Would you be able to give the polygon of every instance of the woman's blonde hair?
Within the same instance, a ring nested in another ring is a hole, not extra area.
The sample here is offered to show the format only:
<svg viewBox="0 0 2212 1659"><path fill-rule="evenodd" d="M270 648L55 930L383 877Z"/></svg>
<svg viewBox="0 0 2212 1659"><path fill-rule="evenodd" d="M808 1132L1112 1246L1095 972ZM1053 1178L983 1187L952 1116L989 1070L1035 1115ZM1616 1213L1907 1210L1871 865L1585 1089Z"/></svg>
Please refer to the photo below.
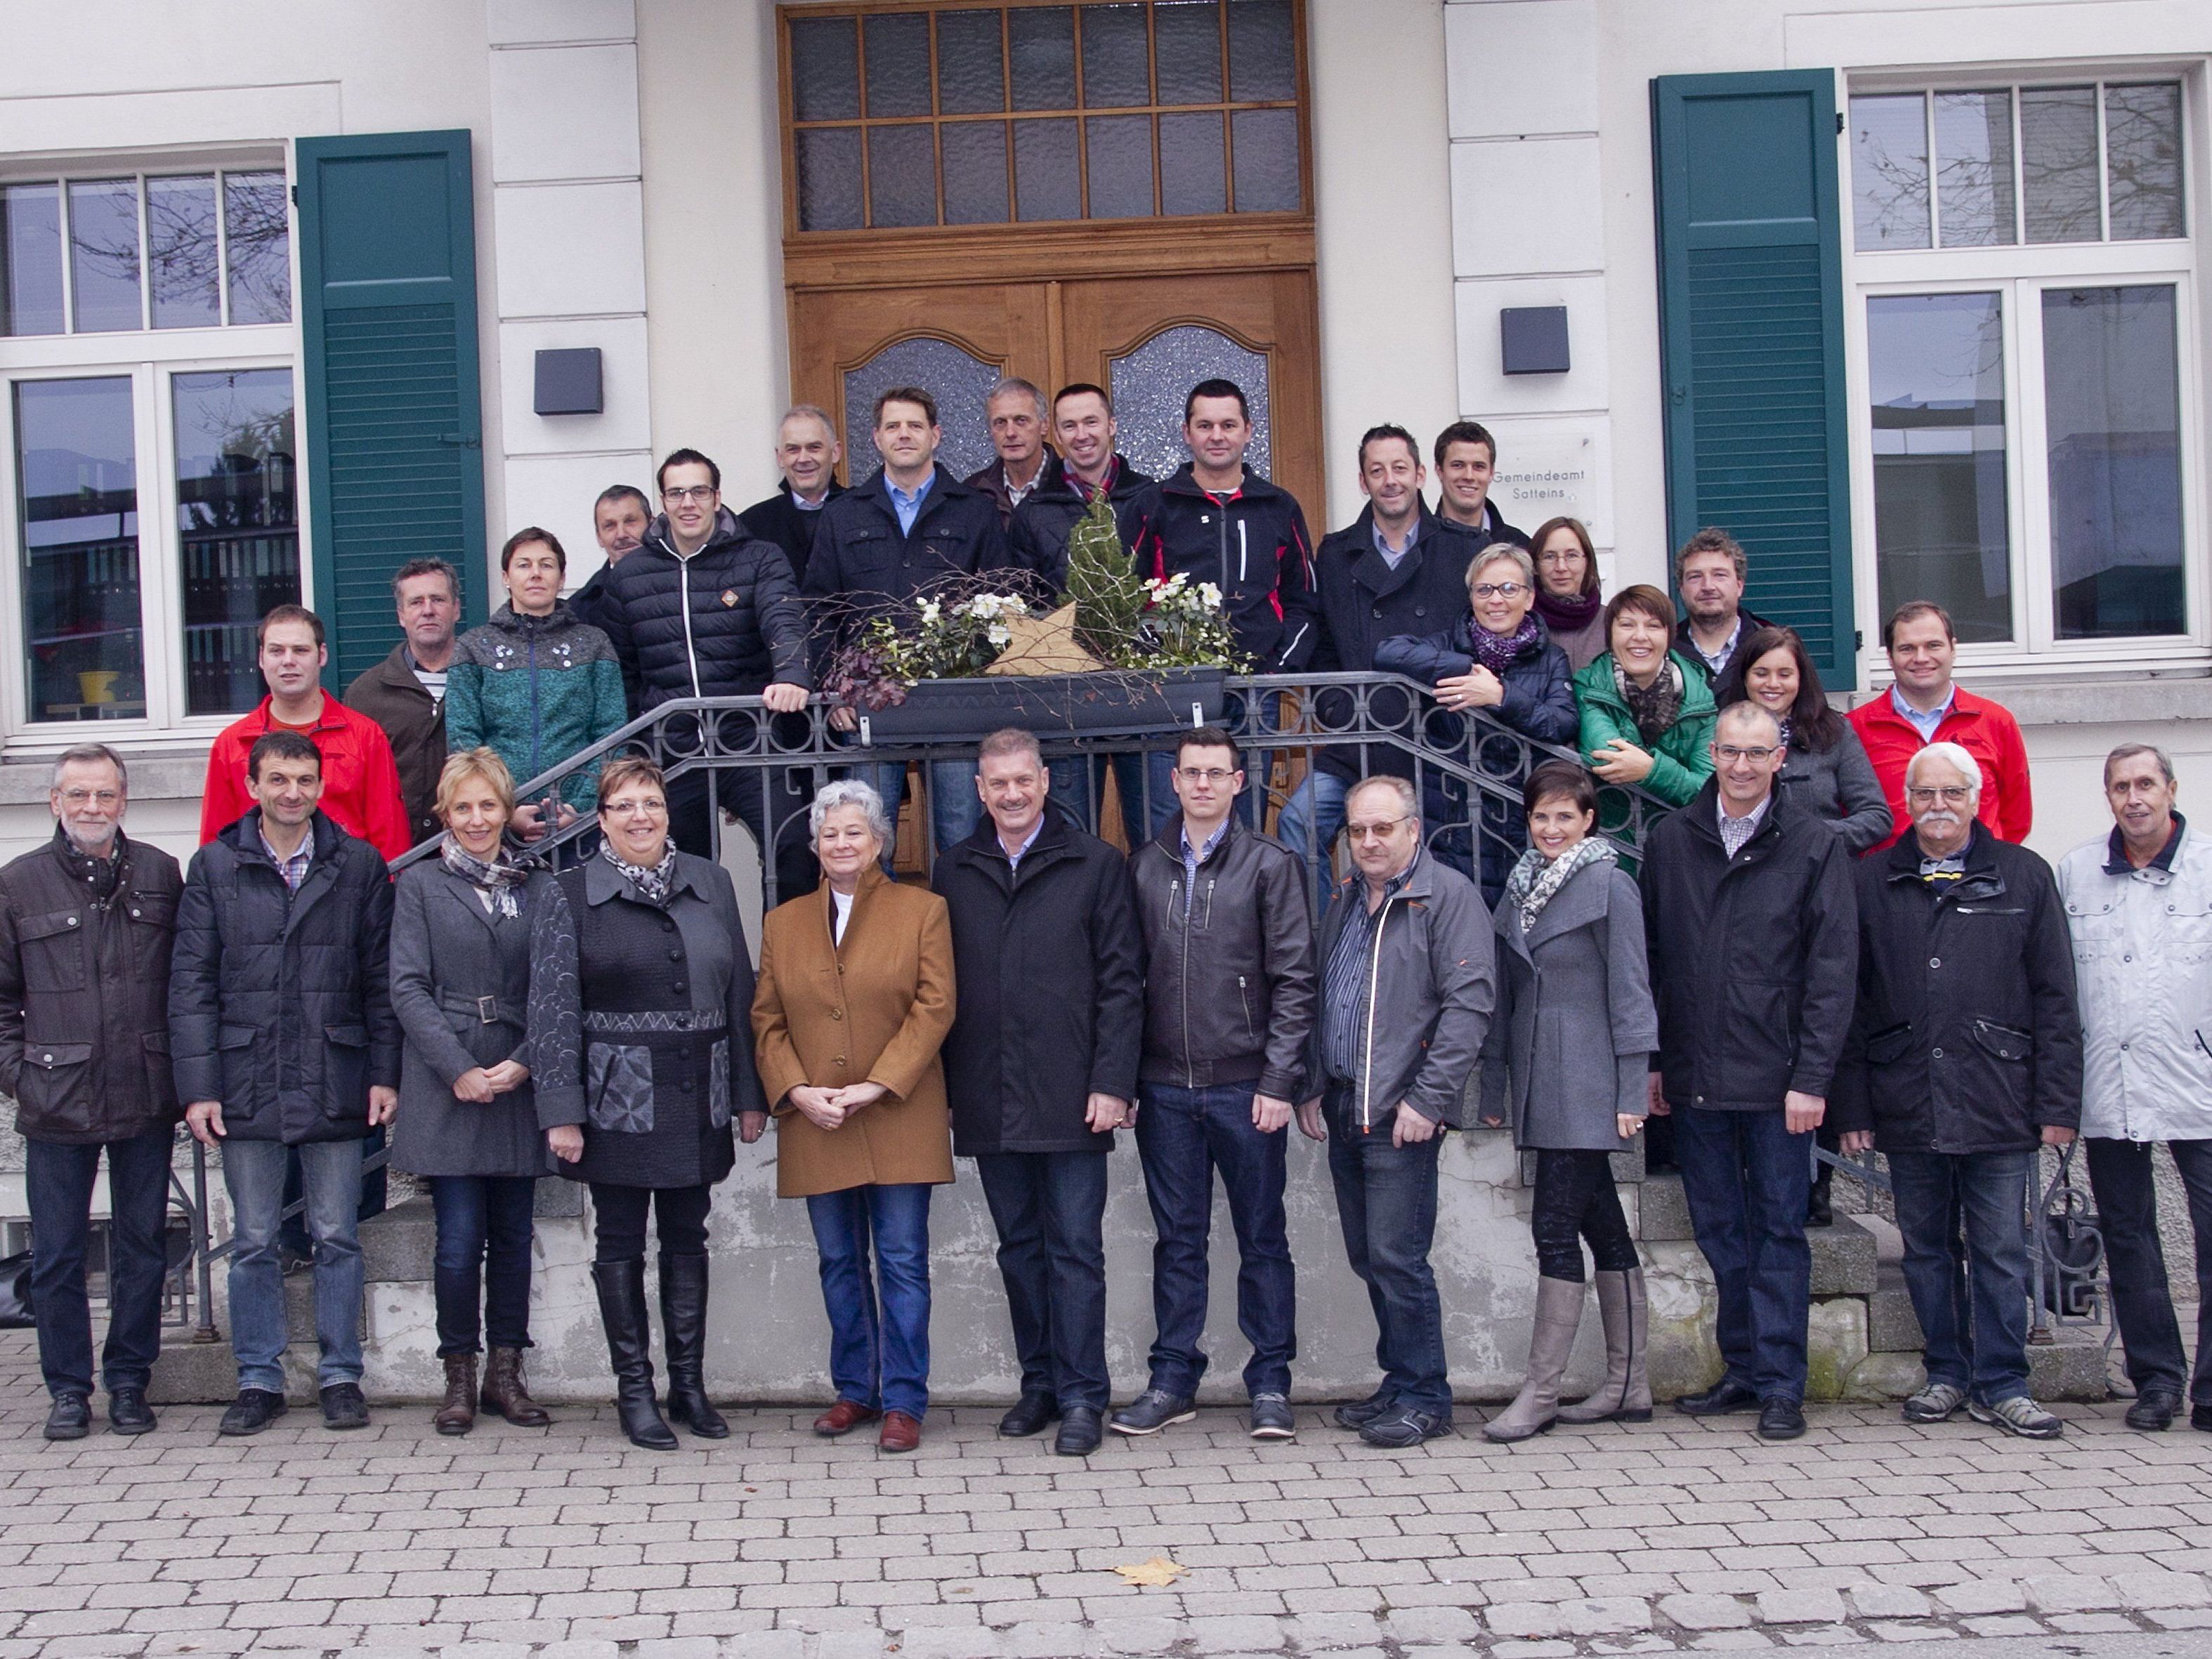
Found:
<svg viewBox="0 0 2212 1659"><path fill-rule="evenodd" d="M507 765L493 750L484 746L450 754L441 770L434 797L434 811L441 823L447 823L459 789L472 779L480 779L488 784L510 818L516 806L515 783Z"/></svg>

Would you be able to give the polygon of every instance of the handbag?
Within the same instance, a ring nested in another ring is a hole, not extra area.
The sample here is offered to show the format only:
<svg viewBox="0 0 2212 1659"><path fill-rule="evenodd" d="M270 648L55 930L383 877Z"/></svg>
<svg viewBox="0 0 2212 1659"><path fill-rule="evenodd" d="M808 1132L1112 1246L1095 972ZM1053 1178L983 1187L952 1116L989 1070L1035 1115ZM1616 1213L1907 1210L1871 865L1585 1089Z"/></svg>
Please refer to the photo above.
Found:
<svg viewBox="0 0 2212 1659"><path fill-rule="evenodd" d="M2098 1218L2091 1211L2089 1195L2071 1182L2071 1170L2076 1143L2070 1143L2062 1151L2057 1174L2040 1197L2035 1218L2035 1242L2043 1256L2042 1297L2045 1309L2060 1318L2087 1318L2094 1313L2105 1254Z"/></svg>
<svg viewBox="0 0 2212 1659"><path fill-rule="evenodd" d="M33 1255L26 1250L0 1260L0 1328L30 1328L36 1323L32 1296Z"/></svg>

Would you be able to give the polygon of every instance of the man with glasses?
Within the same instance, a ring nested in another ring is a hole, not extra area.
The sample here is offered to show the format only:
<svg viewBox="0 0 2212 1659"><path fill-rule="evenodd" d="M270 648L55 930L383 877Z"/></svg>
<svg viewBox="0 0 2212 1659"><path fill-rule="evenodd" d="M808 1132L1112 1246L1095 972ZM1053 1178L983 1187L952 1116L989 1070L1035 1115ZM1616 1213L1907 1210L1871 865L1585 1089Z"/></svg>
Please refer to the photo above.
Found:
<svg viewBox="0 0 2212 1659"><path fill-rule="evenodd" d="M1760 1437L1778 1441L1802 1435L1811 1257L1805 1234L1814 1130L1821 1121L1853 1007L1858 938L1850 856L1824 823L1795 810L1773 788L1785 755L1778 725L1770 712L1747 701L1721 711L1711 744L1717 771L1692 801L1651 830L1641 871L1650 977L1659 1006L1661 1048L1651 1084L1651 1112L1669 1116L1695 1237L1715 1276L1722 1377L1708 1389L1677 1399L1676 1409L1692 1416L1756 1411Z"/></svg>
<svg viewBox="0 0 2212 1659"><path fill-rule="evenodd" d="M124 761L103 744L69 747L55 761L48 802L57 823L52 841L0 869L0 1090L16 1101L16 1127L25 1140L25 1195L32 1226L32 1288L41 1370L52 1400L45 1437L75 1440L90 1432L94 1358L85 1270L94 1185L103 1155L106 1161L108 1320L102 1367L110 1426L117 1434L138 1435L156 1426L145 1395L160 1344L167 1203L178 1104L168 1066L167 986L181 873L173 857L123 835L128 781Z"/></svg>
<svg viewBox="0 0 2212 1659"><path fill-rule="evenodd" d="M1201 726L1180 736L1172 783L1182 811L1128 860L1145 950L1145 1029L1136 1135L1156 1230L1152 1286L1156 1327L1147 1389L1108 1425L1121 1435L1143 1436L1190 1419L1207 1359L1201 1345L1207 1302L1213 1174L1219 1170L1239 1250L1238 1322L1253 1350L1243 1373L1254 1439L1284 1439L1296 1433L1288 1397L1295 1346L1295 1280L1285 1224L1286 1127L1301 1092L1316 995L1310 916L1298 862L1279 843L1241 826L1231 810L1245 781L1234 742L1221 730Z"/></svg>
<svg viewBox="0 0 2212 1659"><path fill-rule="evenodd" d="M2083 1048L2066 912L2051 868L2034 852L1998 840L1975 817L1982 781L1978 762L1959 744L1938 741L1920 750L1907 765L1906 799L1913 833L1856 867L1858 944L1857 1005L1837 1085L1835 1123L1845 1153L1880 1150L1889 1165L1907 1288L1924 1338L1925 1382L1902 1406L1906 1422L1940 1424L1964 1407L1974 1419L2027 1439L2057 1439L2064 1425L2029 1396L2027 1192L2041 1146L2069 1146L2081 1120Z"/></svg>
<svg viewBox="0 0 2212 1659"><path fill-rule="evenodd" d="M1747 575L1747 556L1739 543L1724 530L1707 526L1692 534L1676 556L1676 585L1682 597L1684 615L1677 628L1676 646L1683 656L1703 667L1709 683L1717 684L1728 673L1744 640L1771 623L1741 607Z"/></svg>
<svg viewBox="0 0 2212 1659"><path fill-rule="evenodd" d="M1310 1095L1297 1109L1301 1132L1325 1141L1350 1267L1367 1287L1377 1322L1381 1385L1366 1401L1338 1407L1334 1420L1374 1446L1405 1449L1449 1431L1453 1414L1439 1297L1429 1257L1437 1213L1441 1130L1462 1127L1463 1100L1496 1004L1493 927L1475 887L1425 849L1414 787L1407 779L1379 775L1352 786L1345 805L1355 872L1338 886L1319 932L1320 1001L1307 1069Z"/></svg>

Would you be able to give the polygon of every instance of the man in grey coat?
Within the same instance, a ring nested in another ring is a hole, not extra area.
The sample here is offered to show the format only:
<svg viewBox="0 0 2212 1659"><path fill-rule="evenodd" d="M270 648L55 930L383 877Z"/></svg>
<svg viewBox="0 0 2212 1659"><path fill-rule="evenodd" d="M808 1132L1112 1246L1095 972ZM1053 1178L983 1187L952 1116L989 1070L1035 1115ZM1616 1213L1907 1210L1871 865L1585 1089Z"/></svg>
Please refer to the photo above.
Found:
<svg viewBox="0 0 2212 1659"><path fill-rule="evenodd" d="M1320 933L1322 993L1310 1073L1322 1091L1297 1108L1301 1132L1327 1144L1350 1267L1367 1286L1377 1320L1382 1384L1367 1401L1339 1407L1335 1420L1375 1446L1406 1449L1449 1431L1452 1413L1439 1299L1429 1257L1434 1231L1442 1128L1462 1127L1462 1097L1486 1038L1496 994L1492 921L1474 884L1425 851L1414 786L1404 779L1377 775L1355 785L1346 798L1346 830L1357 872L1337 887Z"/></svg>

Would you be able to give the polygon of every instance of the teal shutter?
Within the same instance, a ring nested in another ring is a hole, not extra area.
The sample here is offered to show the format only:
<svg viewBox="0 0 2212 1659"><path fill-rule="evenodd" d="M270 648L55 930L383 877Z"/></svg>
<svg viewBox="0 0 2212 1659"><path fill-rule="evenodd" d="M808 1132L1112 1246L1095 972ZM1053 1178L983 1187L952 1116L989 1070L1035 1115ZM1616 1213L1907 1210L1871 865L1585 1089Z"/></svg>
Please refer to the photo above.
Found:
<svg viewBox="0 0 2212 1659"><path fill-rule="evenodd" d="M484 611L484 511L470 132L456 131L299 139L295 147L313 594L331 636L328 681L337 689L381 659L399 639L390 584L394 570L412 557L444 557L462 572L465 619L481 620Z"/></svg>
<svg viewBox="0 0 2212 1659"><path fill-rule="evenodd" d="M1852 580L1836 96L1831 70L1660 76L1652 84L1669 528L1674 547L1705 524L1729 530L1750 555L1746 607L1799 630L1830 690L1856 686Z"/></svg>

